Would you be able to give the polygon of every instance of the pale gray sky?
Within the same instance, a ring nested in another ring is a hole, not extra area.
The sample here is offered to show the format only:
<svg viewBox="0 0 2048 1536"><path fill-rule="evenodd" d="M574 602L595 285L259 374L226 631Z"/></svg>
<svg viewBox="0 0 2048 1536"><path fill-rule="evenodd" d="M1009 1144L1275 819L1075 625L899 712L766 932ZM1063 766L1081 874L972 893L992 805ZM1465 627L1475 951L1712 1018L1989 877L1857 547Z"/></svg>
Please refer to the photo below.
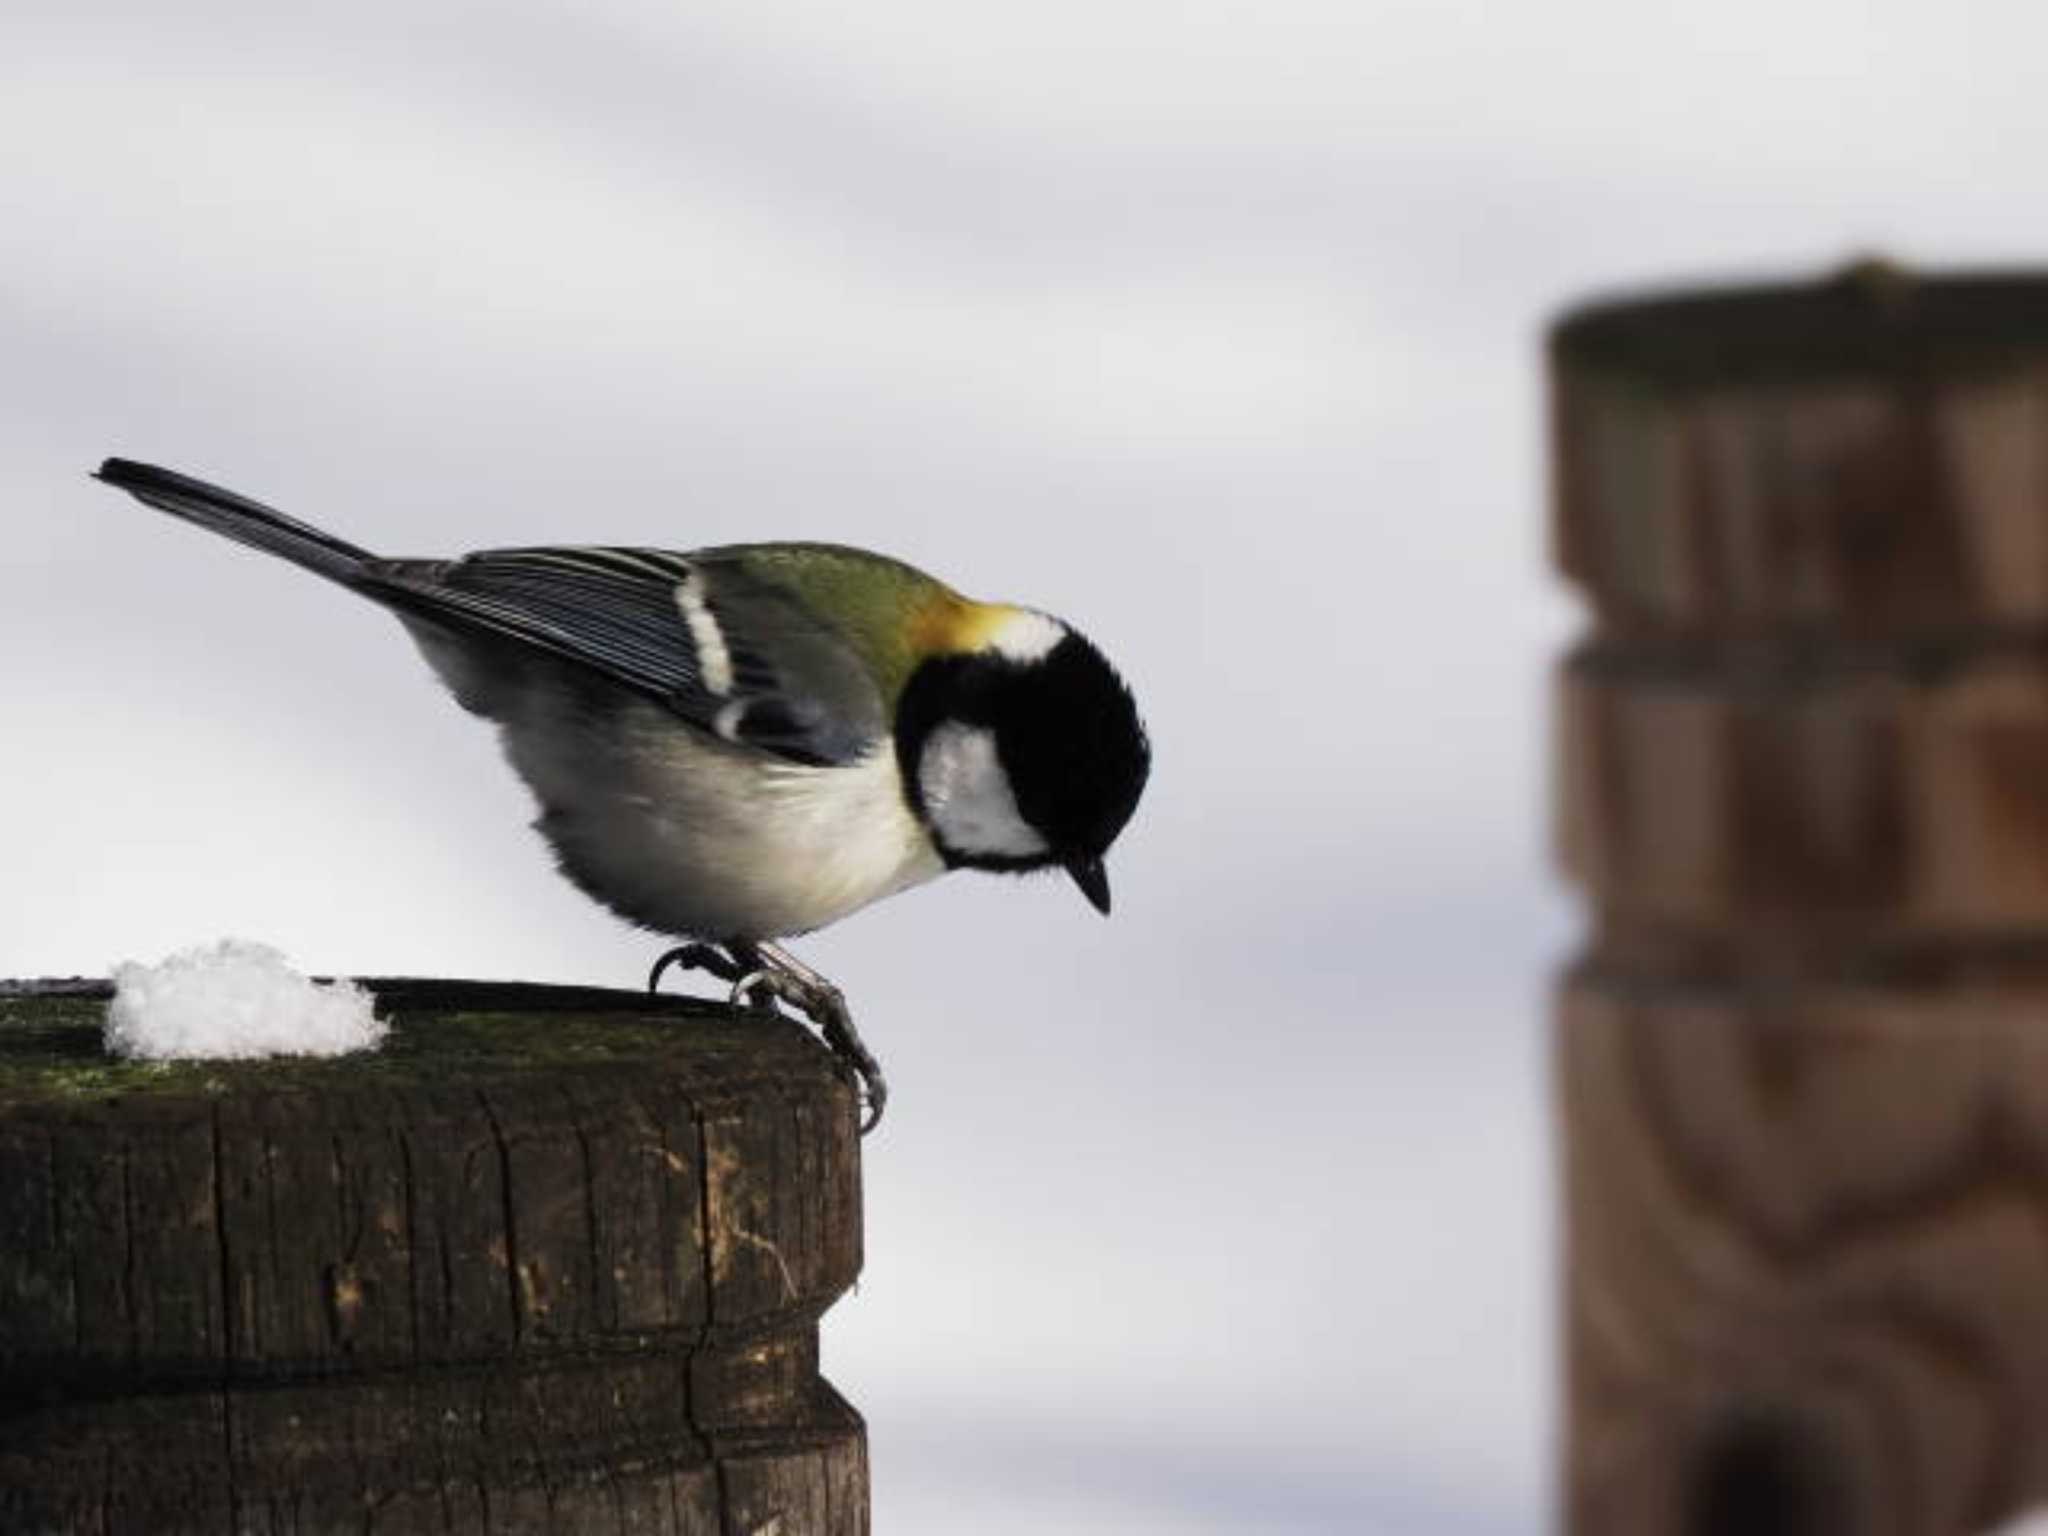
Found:
<svg viewBox="0 0 2048 1536"><path fill-rule="evenodd" d="M280 944L307 968L632 982L652 950L555 880L488 734L445 701L389 618L310 579L153 516L83 478L110 451L212 476L393 554L561 539L696 544L813 535L890 549L979 594L1023 599L1075 618L1127 667L1159 746L1154 789L1113 862L1119 912L1106 926L1062 886L954 878L842 924L805 950L848 987L898 1096L868 1158L869 1272L826 1323L828 1369L871 1419L879 1531L1534 1533L1548 1500L1551 1228L1541 1072L1544 983L1573 926L1543 867L1544 675L1574 621L1543 569L1539 326L1564 302L1619 283L1809 270L1875 244L1934 265L2048 255L2038 8L1988 4L1091 4L320 4L11 2L0 28L0 503L7 507L0 975L91 971L232 932Z"/></svg>

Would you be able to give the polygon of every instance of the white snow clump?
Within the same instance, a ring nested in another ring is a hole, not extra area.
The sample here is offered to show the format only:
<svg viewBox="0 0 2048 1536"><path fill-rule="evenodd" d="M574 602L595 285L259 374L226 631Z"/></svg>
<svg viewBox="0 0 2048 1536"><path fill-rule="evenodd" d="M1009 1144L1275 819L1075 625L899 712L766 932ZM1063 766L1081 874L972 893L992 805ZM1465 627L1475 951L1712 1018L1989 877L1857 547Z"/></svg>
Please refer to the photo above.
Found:
<svg viewBox="0 0 2048 1536"><path fill-rule="evenodd" d="M113 969L116 994L105 1017L105 1047L112 1055L149 1060L250 1058L279 1055L334 1056L379 1046L389 1027L373 1015L370 994L347 979L319 985L290 967L275 948L246 940L226 939L177 952L156 966L127 961Z"/></svg>

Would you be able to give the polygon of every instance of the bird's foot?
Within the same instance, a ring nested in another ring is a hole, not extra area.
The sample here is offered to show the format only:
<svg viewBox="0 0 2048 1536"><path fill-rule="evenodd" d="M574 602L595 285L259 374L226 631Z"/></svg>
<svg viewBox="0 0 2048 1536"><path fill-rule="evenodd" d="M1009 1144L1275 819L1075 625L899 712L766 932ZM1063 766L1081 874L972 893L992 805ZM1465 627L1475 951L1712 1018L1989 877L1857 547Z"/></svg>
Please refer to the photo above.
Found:
<svg viewBox="0 0 2048 1536"><path fill-rule="evenodd" d="M653 964L647 990L654 993L671 964L685 970L703 970L730 985L732 1006L774 1010L778 1002L787 1004L816 1025L824 1041L854 1079L864 1107L860 1134L867 1135L880 1121L888 1094L881 1067L860 1036L842 991L776 944L735 941L723 944L692 942L665 951Z"/></svg>
<svg viewBox="0 0 2048 1536"><path fill-rule="evenodd" d="M745 977L751 966L723 946L700 942L692 942L672 948L658 957L649 974L647 989L650 993L658 991L662 977L669 966L675 965L684 970L703 970L732 986Z"/></svg>
<svg viewBox="0 0 2048 1536"><path fill-rule="evenodd" d="M735 1005L767 999L771 1008L776 1000L790 1005L816 1025L824 1041L852 1075L864 1106L860 1130L864 1137L879 1124L888 1097L887 1085L879 1063L861 1038L841 990L776 944L763 943L732 947L735 955L745 954L754 964L733 982L732 999Z"/></svg>

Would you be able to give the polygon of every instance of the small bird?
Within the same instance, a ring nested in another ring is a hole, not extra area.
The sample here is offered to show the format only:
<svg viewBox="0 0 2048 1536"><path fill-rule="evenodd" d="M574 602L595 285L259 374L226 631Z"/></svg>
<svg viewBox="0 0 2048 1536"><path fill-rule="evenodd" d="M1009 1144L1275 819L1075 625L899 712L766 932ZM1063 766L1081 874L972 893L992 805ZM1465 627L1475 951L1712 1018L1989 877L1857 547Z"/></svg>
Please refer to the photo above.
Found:
<svg viewBox="0 0 2048 1536"><path fill-rule="evenodd" d="M671 963L706 969L731 984L735 1001L781 999L807 1014L860 1079L870 1131L886 1104L887 1086L838 989L776 944L957 867L1012 873L1062 867L1101 913L1111 909L1103 857L1134 811L1149 773L1150 747L1130 690L1099 651L1066 623L1031 608L973 601L905 563L860 549L821 543L757 543L691 551L591 546L508 548L447 559L384 559L259 503L168 469L111 457L96 477L174 515L297 564L392 609L459 704L499 725L504 753L540 804L536 824L571 882L629 922L685 941L655 961L650 990Z"/></svg>

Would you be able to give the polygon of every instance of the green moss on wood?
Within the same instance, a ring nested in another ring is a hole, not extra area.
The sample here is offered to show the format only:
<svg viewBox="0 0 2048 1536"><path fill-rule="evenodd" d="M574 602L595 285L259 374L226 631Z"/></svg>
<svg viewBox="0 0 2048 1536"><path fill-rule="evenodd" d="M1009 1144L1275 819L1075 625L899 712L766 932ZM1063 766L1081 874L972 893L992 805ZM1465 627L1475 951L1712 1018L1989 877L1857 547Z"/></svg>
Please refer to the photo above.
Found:
<svg viewBox="0 0 2048 1536"><path fill-rule="evenodd" d="M788 1020L738 1012L718 1003L619 991L451 981L369 980L379 1015L392 1025L382 1048L334 1058L280 1057L234 1061L202 1060L156 1063L115 1059L102 1046L109 992L104 984L82 983L60 990L45 984L0 984L0 1106L97 1102L133 1096L202 1098L321 1089L444 1086L470 1078L650 1062L712 1081L805 1070L831 1071L828 1060L804 1030Z"/></svg>

